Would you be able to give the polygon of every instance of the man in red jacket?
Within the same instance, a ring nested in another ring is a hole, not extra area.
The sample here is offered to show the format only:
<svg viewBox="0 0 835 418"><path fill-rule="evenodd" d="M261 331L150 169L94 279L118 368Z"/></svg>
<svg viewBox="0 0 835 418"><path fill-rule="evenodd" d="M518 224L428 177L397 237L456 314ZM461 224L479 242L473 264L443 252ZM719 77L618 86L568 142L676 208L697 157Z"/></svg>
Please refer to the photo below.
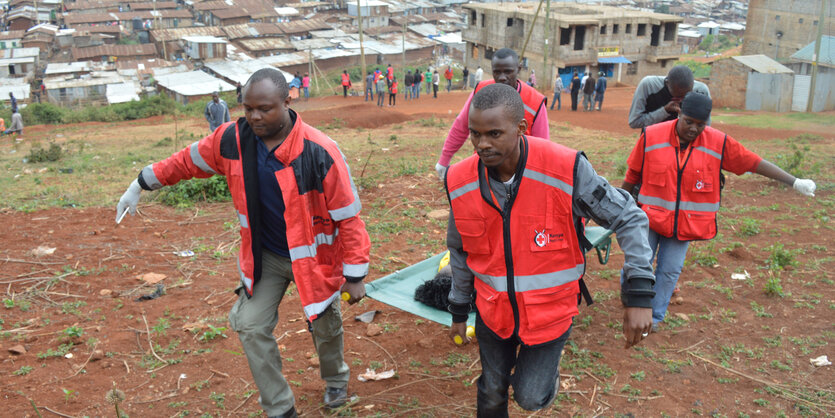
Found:
<svg viewBox="0 0 835 418"><path fill-rule="evenodd" d="M623 331L627 348L640 342L650 331L653 276L650 263L651 252L646 238L647 218L625 191L613 187L595 172L584 154L542 138L527 136L524 103L515 88L498 83L483 87L472 99L468 115L470 137L477 154L450 167L444 180L451 207L447 234L452 280L448 301L453 320L449 335L453 341L466 341L466 322L473 300L476 308L475 334L478 341L482 370L477 386L477 413L479 417L508 417L508 386L513 386L516 403L525 410L540 410L551 404L559 388L559 363L562 350L569 336L581 292L588 298L582 279L585 269L581 218L592 218L599 224L614 231L625 256L624 269L628 278L621 286L621 299L624 306Z"/></svg>
<svg viewBox="0 0 835 418"><path fill-rule="evenodd" d="M343 72L341 75L341 84L343 88L343 93L345 98L347 98L347 93L351 85L350 77L346 70L343 70Z"/></svg>
<svg viewBox="0 0 835 418"><path fill-rule="evenodd" d="M273 333L278 321L277 309L290 282L294 280L320 362L320 374L326 385L324 404L332 409L346 403L349 369L344 360L342 322L339 304L340 295L353 305L365 296L362 280L368 273L370 241L360 214L361 205L346 162L335 142L303 121L290 107L289 88L283 76L277 69L258 70L248 80L243 91L244 118L223 124L215 132L166 159L145 167L123 195L117 207L117 222L126 211L134 213L142 190L155 190L193 177L206 178L216 174L225 176L240 223L241 243L238 259L240 276L239 298L229 314L231 327L238 333L260 396L261 405L268 416L296 417L293 394L282 372L280 354Z"/></svg>
<svg viewBox="0 0 835 418"><path fill-rule="evenodd" d="M653 331L658 331L658 324L664 320L668 305L684 263L690 240L710 240L717 234L717 213L720 207L721 190L724 184L723 169L740 175L746 172L753 172L789 185L804 195L814 196L815 183L808 179L798 179L747 149L733 138L718 130L707 126L712 108L710 96L693 91L684 96L676 119L645 127L627 162L628 168L622 189L637 195L637 200L649 220L648 242L653 252L653 259L657 254L655 292L652 303L653 315Z"/></svg>

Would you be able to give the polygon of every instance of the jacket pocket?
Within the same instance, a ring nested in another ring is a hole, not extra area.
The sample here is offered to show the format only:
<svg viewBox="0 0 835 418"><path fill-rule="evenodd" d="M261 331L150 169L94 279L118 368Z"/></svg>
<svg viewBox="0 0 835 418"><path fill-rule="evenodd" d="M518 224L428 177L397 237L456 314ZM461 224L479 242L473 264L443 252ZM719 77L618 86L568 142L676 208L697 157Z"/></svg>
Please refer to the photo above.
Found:
<svg viewBox="0 0 835 418"><path fill-rule="evenodd" d="M662 187L666 186L667 175L667 171L666 167L655 165L651 165L648 167L647 174L645 177L645 183L655 186Z"/></svg>
<svg viewBox="0 0 835 418"><path fill-rule="evenodd" d="M502 338L506 338L512 333L514 326L514 321L512 309L507 292L499 292L476 278L474 285L476 292L476 304L479 314L484 322L491 330Z"/></svg>
<svg viewBox="0 0 835 418"><path fill-rule="evenodd" d="M578 282L575 281L561 286L546 289L527 291L522 294L524 317L520 319L526 326L528 330L532 331L556 325L578 314L577 301L577 295L579 291Z"/></svg>
<svg viewBox="0 0 835 418"><path fill-rule="evenodd" d="M461 236L464 251L470 254L491 254L491 244L486 235L486 224L484 220L479 218L455 218L455 225Z"/></svg>
<svg viewBox="0 0 835 418"><path fill-rule="evenodd" d="M681 240L710 239L714 237L717 231L716 226L716 213L704 212L684 212L680 212L678 238Z"/></svg>
<svg viewBox="0 0 835 418"><path fill-rule="evenodd" d="M674 212L651 205L645 204L640 207L647 214L650 229L666 237L673 236Z"/></svg>
<svg viewBox="0 0 835 418"><path fill-rule="evenodd" d="M566 228L561 224L562 219L555 216L550 210L547 216L520 216L520 222L524 229L526 235L523 239L528 240L530 251L535 252L566 250L569 246L569 237L567 237L565 232ZM548 217L553 217L550 219L545 219Z"/></svg>

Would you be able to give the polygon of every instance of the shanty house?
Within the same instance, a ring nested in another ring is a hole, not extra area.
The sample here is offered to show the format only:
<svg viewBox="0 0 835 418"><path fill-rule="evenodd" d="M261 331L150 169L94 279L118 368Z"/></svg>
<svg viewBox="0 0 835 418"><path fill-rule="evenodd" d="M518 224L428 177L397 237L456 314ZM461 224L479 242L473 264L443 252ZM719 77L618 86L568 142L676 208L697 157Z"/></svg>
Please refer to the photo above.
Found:
<svg viewBox="0 0 835 418"><path fill-rule="evenodd" d="M727 107L757 111L786 112L791 111L794 72L789 68L764 55L749 55L747 56L735 56L715 61L712 65L711 74L708 84L713 99L714 107Z"/></svg>
<svg viewBox="0 0 835 418"><path fill-rule="evenodd" d="M813 104L811 111L816 112L835 110L835 36L822 36L821 46L817 64L818 71L815 81ZM787 66L795 70L794 95L792 106L793 111L807 111L809 92L811 88L812 74L812 67L815 63L815 51L816 41L808 44L792 55Z"/></svg>

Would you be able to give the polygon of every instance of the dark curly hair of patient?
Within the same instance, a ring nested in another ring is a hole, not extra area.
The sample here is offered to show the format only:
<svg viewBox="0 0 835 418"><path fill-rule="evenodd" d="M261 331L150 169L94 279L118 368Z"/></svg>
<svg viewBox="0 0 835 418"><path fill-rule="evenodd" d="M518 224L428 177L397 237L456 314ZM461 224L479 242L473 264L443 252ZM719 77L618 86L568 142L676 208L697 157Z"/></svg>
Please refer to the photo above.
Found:
<svg viewBox="0 0 835 418"><path fill-rule="evenodd" d="M416 288L414 298L417 301L440 310L447 311L449 303L448 298L451 288L451 282L452 278L450 265L447 265L438 272L434 278L423 283Z"/></svg>

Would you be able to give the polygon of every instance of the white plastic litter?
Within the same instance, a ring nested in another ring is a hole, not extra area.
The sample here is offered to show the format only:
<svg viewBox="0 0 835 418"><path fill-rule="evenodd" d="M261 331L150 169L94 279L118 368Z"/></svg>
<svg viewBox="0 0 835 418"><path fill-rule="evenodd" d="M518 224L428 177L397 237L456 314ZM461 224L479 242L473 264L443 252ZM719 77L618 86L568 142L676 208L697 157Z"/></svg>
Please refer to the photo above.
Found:
<svg viewBox="0 0 835 418"><path fill-rule="evenodd" d="M43 246L43 245L31 250L31 254L38 257L53 254L56 250L57 249L53 247Z"/></svg>
<svg viewBox="0 0 835 418"><path fill-rule="evenodd" d="M394 377L395 373L394 369L385 371L379 373L371 369L366 369L366 372L361 374L357 377L359 381L364 382L372 380L381 380L388 379Z"/></svg>
<svg viewBox="0 0 835 418"><path fill-rule="evenodd" d="M190 257L194 256L195 253L191 250L184 250L180 251L175 251L174 254L180 257Z"/></svg>
<svg viewBox="0 0 835 418"><path fill-rule="evenodd" d="M750 274L746 271L748 270L744 270L744 273L734 273L731 275L731 279L734 280L745 280L750 279Z"/></svg>
<svg viewBox="0 0 835 418"><path fill-rule="evenodd" d="M816 358L810 359L810 363L816 367L829 366L832 364L828 359L827 355L823 355Z"/></svg>

